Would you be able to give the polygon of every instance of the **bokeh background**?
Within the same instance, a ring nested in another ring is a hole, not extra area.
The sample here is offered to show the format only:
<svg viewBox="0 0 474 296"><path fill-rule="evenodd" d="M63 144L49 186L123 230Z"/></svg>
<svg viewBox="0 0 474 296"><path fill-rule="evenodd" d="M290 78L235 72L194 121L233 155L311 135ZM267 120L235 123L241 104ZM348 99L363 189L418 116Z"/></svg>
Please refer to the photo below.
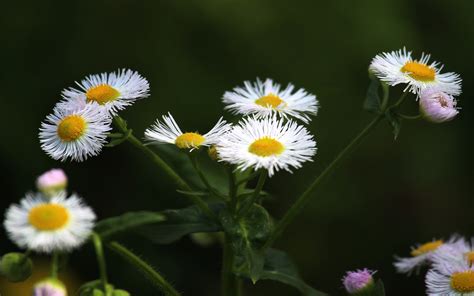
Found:
<svg viewBox="0 0 474 296"><path fill-rule="evenodd" d="M64 168L70 176L70 188L82 195L102 218L132 210L176 208L187 205L185 198L176 193L164 175L155 169L141 152L126 143L81 163L62 163L52 160L41 150L37 136L39 125L60 98L60 91L87 75L126 67L137 70L150 80L152 96L121 113L139 136L159 116L171 110L184 129L206 131L223 113L221 94L247 80L270 77L284 84L291 82L317 95L321 105L320 113L310 124L320 147L315 161L292 174L279 173L267 183L266 190L277 197L267 205L277 219L336 154L372 117L361 108L368 84L367 68L371 58L379 52L399 49L404 46L418 54L428 52L445 64L445 70L461 73L464 83L460 99L461 113L453 122L437 125L422 121L404 122L398 140L394 141L388 124L382 123L317 193L301 215L277 243L277 247L287 251L298 265L302 275L311 285L332 295L344 295L340 279L346 270L365 267L378 270L377 277L383 278L389 295L424 295L423 277L397 275L392 265L394 255L408 255L411 245L456 233L473 236L473 143L472 139L474 59L474 2L433 0L284 1L268 0L124 1L36 1L19 0L4 2L0 11L1 64L0 81L1 119L0 164L2 170L0 211L33 189L36 176L49 168ZM173 245L157 245L133 236L121 241L154 264L184 295L218 295L221 254L218 246L202 248L186 237ZM158 295L149 283L118 257L108 253L111 282L137 295ZM76 284L99 277L92 248L87 247L71 256L68 273L72 293ZM254 286L248 281L245 286L246 295L298 295L297 291L278 283L261 281ZM29 295L18 285L5 285L0 286L3 296ZM0 253L16 249L1 231ZM406 113L416 113L416 102L409 100Z"/></svg>

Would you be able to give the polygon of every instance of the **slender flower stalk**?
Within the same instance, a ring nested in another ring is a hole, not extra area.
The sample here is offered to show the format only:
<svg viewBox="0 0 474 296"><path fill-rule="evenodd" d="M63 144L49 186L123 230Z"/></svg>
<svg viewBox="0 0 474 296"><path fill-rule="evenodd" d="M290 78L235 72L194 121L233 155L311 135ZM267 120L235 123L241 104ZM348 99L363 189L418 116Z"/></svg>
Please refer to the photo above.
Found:
<svg viewBox="0 0 474 296"><path fill-rule="evenodd" d="M268 171L261 169L260 174L257 184L250 201L245 204L245 206L240 209L238 216L243 217L246 215L252 206L258 199L265 183L266 178L268 173L266 172Z"/></svg>
<svg viewBox="0 0 474 296"><path fill-rule="evenodd" d="M262 250L268 249L284 231L286 228L304 208L318 186L333 170L337 168L340 162L371 132L384 117L382 113L376 117L353 139L336 157L329 165L313 182L303 193L290 208L276 226L274 231L262 248Z"/></svg>
<svg viewBox="0 0 474 296"><path fill-rule="evenodd" d="M162 291L168 296L180 296L181 294L173 288L171 284L166 281L164 277L160 274L144 261L124 246L117 242L110 242L108 246L127 261L136 267L154 284Z"/></svg>
<svg viewBox="0 0 474 296"><path fill-rule="evenodd" d="M94 244L97 260L98 265L99 267L100 279L103 290L105 293L107 290L108 281L105 257L103 249L102 241L100 237L97 233L93 232L92 235L92 239Z"/></svg>
<svg viewBox="0 0 474 296"><path fill-rule="evenodd" d="M129 136L125 139L130 143L141 150L161 169L172 179L179 188L185 191L192 191L191 187L187 183L187 182L178 175L161 157L152 150L146 146L129 131L124 120L117 115L114 119L114 123L121 132ZM208 216L213 219L217 219L215 215L208 206L201 198L197 196L193 196L189 195L190 200L195 204Z"/></svg>
<svg viewBox="0 0 474 296"><path fill-rule="evenodd" d="M58 252L54 252L52 255L51 260L51 278L56 279L58 278L59 268L59 254Z"/></svg>

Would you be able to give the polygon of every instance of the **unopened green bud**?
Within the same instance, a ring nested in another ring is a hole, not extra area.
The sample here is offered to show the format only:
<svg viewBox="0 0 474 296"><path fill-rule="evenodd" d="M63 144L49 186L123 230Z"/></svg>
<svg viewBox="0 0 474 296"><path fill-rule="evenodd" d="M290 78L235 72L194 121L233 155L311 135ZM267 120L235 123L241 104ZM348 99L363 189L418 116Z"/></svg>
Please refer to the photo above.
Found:
<svg viewBox="0 0 474 296"><path fill-rule="evenodd" d="M115 296L130 296L130 293L124 290L118 289L114 290L114 291L112 295Z"/></svg>
<svg viewBox="0 0 474 296"><path fill-rule="evenodd" d="M19 282L23 281L27 279L31 276L32 272L33 266L32 260L22 253L9 253L4 255L1 259L0 266L0 271L9 281L14 282Z"/></svg>

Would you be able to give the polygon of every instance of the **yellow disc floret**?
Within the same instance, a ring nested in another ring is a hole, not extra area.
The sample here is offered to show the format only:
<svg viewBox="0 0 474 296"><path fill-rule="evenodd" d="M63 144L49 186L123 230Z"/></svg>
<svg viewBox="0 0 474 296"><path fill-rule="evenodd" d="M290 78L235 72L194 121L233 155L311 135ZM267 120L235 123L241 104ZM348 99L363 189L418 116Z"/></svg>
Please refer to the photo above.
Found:
<svg viewBox="0 0 474 296"><path fill-rule="evenodd" d="M435 250L442 245L443 245L443 241L442 240L439 240L427 243L426 243L411 251L411 255L415 257Z"/></svg>
<svg viewBox="0 0 474 296"><path fill-rule="evenodd" d="M87 90L86 94L87 102L92 102L92 101L96 102L101 105L103 105L108 102L112 101L116 99L120 96L120 92L114 88L106 84L101 84Z"/></svg>
<svg viewBox="0 0 474 296"><path fill-rule="evenodd" d="M82 136L86 129L87 125L85 121L81 116L77 115L69 115L62 119L58 124L57 133L60 139L64 141L68 142L76 140Z"/></svg>
<svg viewBox="0 0 474 296"><path fill-rule="evenodd" d="M474 292L474 271L470 270L467 271L455 273L451 275L450 286L451 284L452 289L460 293L467 293Z"/></svg>
<svg viewBox="0 0 474 296"><path fill-rule="evenodd" d="M182 149L189 148L196 148L200 146L205 140L205 138L201 135L199 133L189 132L190 133L185 133L177 137L175 141L176 146Z"/></svg>
<svg viewBox="0 0 474 296"><path fill-rule="evenodd" d="M261 106L266 107L276 108L282 104L283 103L285 103L280 97L274 94L271 93L267 95L262 97L261 97L255 101L255 103Z"/></svg>
<svg viewBox="0 0 474 296"><path fill-rule="evenodd" d="M474 251L471 251L464 254L464 255L468 263L471 265L474 263Z"/></svg>
<svg viewBox="0 0 474 296"><path fill-rule="evenodd" d="M42 204L31 209L29 215L28 219L30 224L39 230L46 231L51 231L60 229L68 223L69 219L69 214L68 210L64 207L58 204Z"/></svg>
<svg viewBox="0 0 474 296"><path fill-rule="evenodd" d="M265 137L259 139L255 141L249 146L248 150L249 152L259 156L264 157L272 156L281 154L285 149L284 145L280 142L277 140L273 139L269 137Z"/></svg>
<svg viewBox="0 0 474 296"><path fill-rule="evenodd" d="M416 80L425 82L434 81L436 73L435 69L425 64L414 61L410 61L405 64L401 69L401 71L405 73L409 73L408 75Z"/></svg>

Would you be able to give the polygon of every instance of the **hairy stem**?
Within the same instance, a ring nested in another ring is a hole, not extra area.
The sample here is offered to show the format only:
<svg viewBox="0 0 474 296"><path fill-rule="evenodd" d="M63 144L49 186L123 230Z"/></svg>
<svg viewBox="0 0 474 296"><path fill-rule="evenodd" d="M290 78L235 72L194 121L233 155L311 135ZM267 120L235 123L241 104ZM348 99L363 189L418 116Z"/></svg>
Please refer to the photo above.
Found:
<svg viewBox="0 0 474 296"><path fill-rule="evenodd" d="M59 264L59 253L56 251L54 251L52 255L51 268L51 275L50 273L51 278L56 279L58 278Z"/></svg>
<svg viewBox="0 0 474 296"><path fill-rule="evenodd" d="M312 196L315 190L322 181L335 169L348 153L352 151L361 141L361 140L371 132L383 118L383 114L376 117L349 143L323 171L303 193L290 208L276 226L274 231L262 248L264 250L268 249L284 231L286 228L304 208L307 203Z"/></svg>
<svg viewBox="0 0 474 296"><path fill-rule="evenodd" d="M223 253L222 276L222 280L221 278L222 287L221 296L241 296L241 284L239 279L234 275L232 271L234 256L230 239L226 235L225 240L223 247Z"/></svg>
<svg viewBox="0 0 474 296"><path fill-rule="evenodd" d="M97 233L93 232L92 235L92 239L94 244L99 270L101 284L104 292L107 293L107 287L108 283L107 274L106 264L102 241L100 237Z"/></svg>
<svg viewBox="0 0 474 296"><path fill-rule="evenodd" d="M260 172L259 178L257 182L256 188L255 188L252 196L250 198L252 199L248 202L244 204L246 205L239 211L239 215L240 217L245 216L252 206L258 199L262 190L268 173L267 171L262 169Z"/></svg>
<svg viewBox="0 0 474 296"><path fill-rule="evenodd" d="M161 275L148 264L124 246L117 242L110 242L108 246L127 261L133 265L138 269L154 284L163 292L168 296L180 296L180 293L175 290L170 283L167 282L162 275Z"/></svg>

